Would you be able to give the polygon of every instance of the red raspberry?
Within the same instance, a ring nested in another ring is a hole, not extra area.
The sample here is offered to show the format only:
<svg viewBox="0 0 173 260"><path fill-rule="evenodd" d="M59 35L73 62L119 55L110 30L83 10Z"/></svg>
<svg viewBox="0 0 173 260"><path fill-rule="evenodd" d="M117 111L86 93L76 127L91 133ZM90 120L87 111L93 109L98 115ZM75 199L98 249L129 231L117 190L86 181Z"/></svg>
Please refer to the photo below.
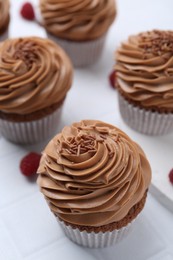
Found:
<svg viewBox="0 0 173 260"><path fill-rule="evenodd" d="M169 173L169 179L172 185L173 183L173 168Z"/></svg>
<svg viewBox="0 0 173 260"><path fill-rule="evenodd" d="M30 20L30 21L35 19L35 15L33 7L31 3L27 2L22 6L20 13L24 19L25 18L26 20Z"/></svg>
<svg viewBox="0 0 173 260"><path fill-rule="evenodd" d="M36 172L38 168L41 156L41 155L34 152L32 152L30 153L23 158L20 163L20 167L22 174L29 177L30 176L36 173Z"/></svg>
<svg viewBox="0 0 173 260"><path fill-rule="evenodd" d="M113 70L109 76L109 80L110 84L113 88L116 88L116 72L114 71Z"/></svg>

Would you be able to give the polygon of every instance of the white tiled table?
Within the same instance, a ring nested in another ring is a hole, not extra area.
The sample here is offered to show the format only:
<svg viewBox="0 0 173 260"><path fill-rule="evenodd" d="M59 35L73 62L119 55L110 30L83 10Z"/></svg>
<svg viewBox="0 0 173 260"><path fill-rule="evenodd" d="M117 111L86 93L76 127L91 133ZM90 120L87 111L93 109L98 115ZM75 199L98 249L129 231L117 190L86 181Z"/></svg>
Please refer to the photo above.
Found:
<svg viewBox="0 0 173 260"><path fill-rule="evenodd" d="M147 204L141 215L138 219L134 229L128 238L115 247L96 250L85 249L74 244L65 237L53 216L50 212L42 196L39 191L34 179L30 181L21 175L19 169L19 163L23 155L32 150L41 152L46 142L36 146L24 147L12 144L0 137L0 163L1 167L0 180L0 260L49 260L64 259L77 260L81 259L86 260L92 260L96 259L103 260L124 260L128 259L137 260L173 260L173 214L165 208L153 197L149 193ZM126 38L129 34L153 28L173 29L173 0L130 0L118 0L118 17L109 34L107 44L103 55L98 63L92 67L75 71L74 83L65 103L62 119L57 131L60 131L63 126L79 120L88 118L103 120L114 124L124 129L133 136L137 136L138 142L142 144L144 139L123 125L119 115L116 98L116 91L109 87L107 77L113 65L113 52L121 40ZM35 24L22 21L18 14L18 9L23 0L11 0L12 4L12 22L10 31L11 36L34 35L45 36L45 32ZM150 149L154 154L156 149L151 140ZM173 136L165 137L172 142ZM170 167L173 162L169 159ZM154 165L153 158L149 158L152 162Z"/></svg>

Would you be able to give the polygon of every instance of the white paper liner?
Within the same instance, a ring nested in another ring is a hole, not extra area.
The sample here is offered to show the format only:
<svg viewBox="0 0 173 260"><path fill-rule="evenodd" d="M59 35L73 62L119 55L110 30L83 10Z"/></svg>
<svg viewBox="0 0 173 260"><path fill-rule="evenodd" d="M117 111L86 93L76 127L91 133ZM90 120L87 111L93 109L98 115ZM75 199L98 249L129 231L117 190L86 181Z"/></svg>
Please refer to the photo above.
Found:
<svg viewBox="0 0 173 260"><path fill-rule="evenodd" d="M95 40L81 42L75 41L66 40L61 38L59 38L48 32L47 33L48 38L52 40L61 46L66 52L69 56L72 62L75 67L83 67L91 65L97 61L101 55L103 48L104 47L107 33ZM40 7L37 2L34 6L35 13L36 19L37 20L39 24L44 25L44 21L41 12Z"/></svg>
<svg viewBox="0 0 173 260"><path fill-rule="evenodd" d="M4 33L0 35L0 42L2 41L6 41L4 40L8 39L8 28Z"/></svg>
<svg viewBox="0 0 173 260"><path fill-rule="evenodd" d="M143 109L140 108L131 104L126 100L119 94L119 102L120 112L122 117L126 124L132 128L133 129L141 133L149 135L160 135L169 134L167 133L173 132L173 113L164 113L154 112Z"/></svg>
<svg viewBox="0 0 173 260"><path fill-rule="evenodd" d="M71 59L72 62L75 67L81 67L88 66L94 63L98 60L101 55L105 42L106 38L106 34L98 39L84 42L66 41L68 40L61 39L52 35L53 34L46 33L48 34L48 38L54 41L58 44L64 49Z"/></svg>
<svg viewBox="0 0 173 260"><path fill-rule="evenodd" d="M126 226L121 228L122 229L112 231L102 232L97 233L93 232L81 231L78 229L73 229L71 226L67 225L62 221L58 220L59 223L64 232L69 239L75 243L82 246L92 248L101 248L108 247L114 245L118 243L128 235L132 228L135 221L135 218L133 221Z"/></svg>
<svg viewBox="0 0 173 260"><path fill-rule="evenodd" d="M24 144L31 144L40 142L52 136L56 131L59 121L62 109L60 106L54 113L53 113L41 119L29 122L11 122L6 120L0 119L0 131L2 135L3 136L7 139L15 143Z"/></svg>

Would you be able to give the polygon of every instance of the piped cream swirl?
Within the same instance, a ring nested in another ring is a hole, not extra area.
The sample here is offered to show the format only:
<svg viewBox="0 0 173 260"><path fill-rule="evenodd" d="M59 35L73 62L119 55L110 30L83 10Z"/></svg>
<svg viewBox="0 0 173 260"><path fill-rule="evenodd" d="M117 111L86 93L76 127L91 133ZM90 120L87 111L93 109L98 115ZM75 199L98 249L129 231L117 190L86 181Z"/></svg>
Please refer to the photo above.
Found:
<svg viewBox="0 0 173 260"><path fill-rule="evenodd" d="M66 94L70 87L72 82L72 66L70 60L61 48L50 40L34 37L30 37L28 38L10 39L0 44L0 110L6 113L27 114L43 109L60 102L64 99Z"/></svg>
<svg viewBox="0 0 173 260"><path fill-rule="evenodd" d="M137 35L129 37L128 41L121 44L120 48L116 51L116 59L117 63L115 67L117 74L117 80L118 86L123 96L133 102L142 106L142 107L164 111L173 111L173 39L173 31L164 31L154 30L149 32L141 33Z"/></svg>
<svg viewBox="0 0 173 260"><path fill-rule="evenodd" d="M79 41L83 41L95 39L101 36L106 33L109 27L112 23L115 17L116 13L115 0L73 0L69 1L61 0L60 1L54 0L40 0L40 7L44 25L48 31L58 37L70 40Z"/></svg>
<svg viewBox="0 0 173 260"><path fill-rule="evenodd" d="M144 153L140 147L130 139L127 135L117 128L113 126L99 121L89 120L85 120L64 128L61 133L53 138L44 150L38 171L39 176L37 182L49 205L52 212L63 220L73 224L89 226L97 226L109 224L113 222L118 221L125 217L131 208L142 199L150 183L151 177L151 169Z"/></svg>
<svg viewBox="0 0 173 260"><path fill-rule="evenodd" d="M0 33L4 31L8 25L9 21L9 0L0 0Z"/></svg>

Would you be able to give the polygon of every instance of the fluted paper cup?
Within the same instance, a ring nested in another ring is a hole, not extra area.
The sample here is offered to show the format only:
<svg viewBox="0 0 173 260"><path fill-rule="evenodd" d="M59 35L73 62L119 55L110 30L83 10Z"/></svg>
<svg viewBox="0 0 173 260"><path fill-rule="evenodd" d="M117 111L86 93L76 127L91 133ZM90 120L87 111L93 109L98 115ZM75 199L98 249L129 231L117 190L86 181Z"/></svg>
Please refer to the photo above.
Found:
<svg viewBox="0 0 173 260"><path fill-rule="evenodd" d="M155 112L148 110L142 109L138 107L131 104L119 94L118 96L119 102L120 112L122 117L126 124L132 128L133 129L141 133L148 135L162 135L167 134L173 132L173 113L163 113Z"/></svg>
<svg viewBox="0 0 173 260"><path fill-rule="evenodd" d="M108 247L114 245L115 245L125 238L130 232L132 228L135 221L135 218L133 221L126 226L120 229L112 231L102 232L95 233L95 232L80 231L78 228L74 229L70 225L66 225L63 221L58 220L58 221L66 236L72 241L77 244L85 247L94 248L101 248Z"/></svg>
<svg viewBox="0 0 173 260"><path fill-rule="evenodd" d="M56 37L49 33L46 34L48 34L48 38L52 40L58 44L64 49L71 59L74 66L77 67L81 67L88 66L94 63L98 60L102 53L102 51L104 47L106 38L106 34L99 38L95 40L81 42L71 41L66 40Z"/></svg>
<svg viewBox="0 0 173 260"><path fill-rule="evenodd" d="M0 131L2 135L3 136L7 139L15 143L24 144L31 144L40 142L47 139L48 138L55 134L60 118L62 110L61 106L53 113L43 118L37 120L26 122L14 122L6 120L0 119Z"/></svg>

